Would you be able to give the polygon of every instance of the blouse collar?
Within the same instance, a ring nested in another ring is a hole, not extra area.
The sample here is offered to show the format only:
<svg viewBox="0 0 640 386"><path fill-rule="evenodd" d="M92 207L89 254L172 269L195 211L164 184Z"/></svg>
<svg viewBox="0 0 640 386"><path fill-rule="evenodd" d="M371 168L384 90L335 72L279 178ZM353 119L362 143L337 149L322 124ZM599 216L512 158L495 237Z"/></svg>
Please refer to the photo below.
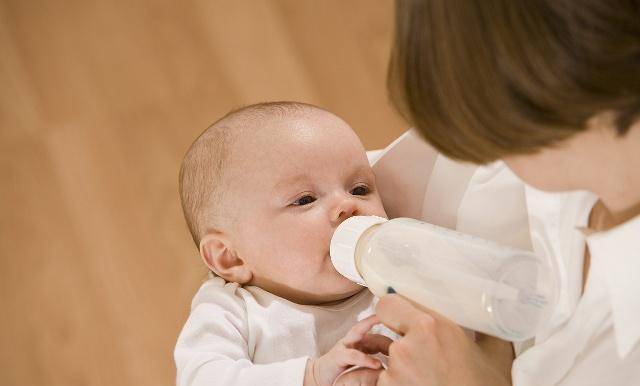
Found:
<svg viewBox="0 0 640 386"><path fill-rule="evenodd" d="M629 353L640 339L640 215L622 224L603 232L586 231L585 233L591 256L593 260L600 260L598 265L603 267L605 282L611 304L615 328L616 343L619 355L623 358Z"/></svg>

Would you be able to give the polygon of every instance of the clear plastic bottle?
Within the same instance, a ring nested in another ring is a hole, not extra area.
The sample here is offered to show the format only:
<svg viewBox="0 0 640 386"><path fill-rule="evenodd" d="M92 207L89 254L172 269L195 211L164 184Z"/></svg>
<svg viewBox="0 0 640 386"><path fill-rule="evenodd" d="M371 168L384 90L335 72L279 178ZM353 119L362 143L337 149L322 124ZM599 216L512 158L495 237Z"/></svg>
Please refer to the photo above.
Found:
<svg viewBox="0 0 640 386"><path fill-rule="evenodd" d="M549 318L555 306L558 292L556 269L552 262L529 251L503 246L496 243L431 224L408 218L398 218L390 220L374 216L355 216L346 220L336 229L331 242L330 253L333 264L340 273L351 280L367 287L378 297L386 294L390 286L398 293L443 315L464 327L511 341L522 341L532 337Z"/></svg>

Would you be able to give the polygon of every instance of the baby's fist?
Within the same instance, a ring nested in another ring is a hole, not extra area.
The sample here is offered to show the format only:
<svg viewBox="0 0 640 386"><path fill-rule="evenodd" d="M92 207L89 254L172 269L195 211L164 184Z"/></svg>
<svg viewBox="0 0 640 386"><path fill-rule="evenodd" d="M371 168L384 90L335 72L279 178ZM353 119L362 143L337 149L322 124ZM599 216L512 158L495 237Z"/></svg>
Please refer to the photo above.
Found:
<svg viewBox="0 0 640 386"><path fill-rule="evenodd" d="M379 375L382 370L380 369L359 368L355 370L347 372L339 376L334 383L334 386L376 386Z"/></svg>
<svg viewBox="0 0 640 386"><path fill-rule="evenodd" d="M381 368L381 362L367 354L378 352L377 346L379 346L379 336L372 334L367 334L370 329L380 322L376 316L371 316L357 323L347 334L344 338L337 342L335 346L328 352L324 355L308 362L305 378L305 385L324 386L331 386L338 375L350 367L357 366L376 370ZM384 342L385 347L389 344Z"/></svg>

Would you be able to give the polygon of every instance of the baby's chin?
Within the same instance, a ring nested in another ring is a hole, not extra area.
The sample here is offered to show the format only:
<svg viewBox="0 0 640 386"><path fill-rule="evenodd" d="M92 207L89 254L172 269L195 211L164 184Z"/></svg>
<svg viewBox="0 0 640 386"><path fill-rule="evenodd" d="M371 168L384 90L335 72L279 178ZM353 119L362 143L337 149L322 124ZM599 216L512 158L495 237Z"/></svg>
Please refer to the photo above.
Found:
<svg viewBox="0 0 640 386"><path fill-rule="evenodd" d="M327 301L333 301L344 300L356 294L361 292L365 287L353 282L336 272L335 283L332 287L330 293L326 297Z"/></svg>
<svg viewBox="0 0 640 386"><path fill-rule="evenodd" d="M325 282L329 283L330 291L335 294L336 298L347 298L361 291L364 287L348 279L344 276L339 273L331 263L329 259L329 264L328 270L325 274L328 280Z"/></svg>
<svg viewBox="0 0 640 386"><path fill-rule="evenodd" d="M301 300L307 304L314 304L319 305L333 303L338 303L351 297L361 292L365 287L351 281L334 270L331 272L326 272L309 279L310 286L305 289L305 299Z"/></svg>
<svg viewBox="0 0 640 386"><path fill-rule="evenodd" d="M305 281L299 282L295 285L284 285L275 281L266 280L255 281L250 284L261 288L276 295L298 304L317 305L324 305L335 304L345 300L363 291L365 287L359 285L347 279L336 271L330 272L325 271L324 273L307 277Z"/></svg>
<svg viewBox="0 0 640 386"><path fill-rule="evenodd" d="M323 296L323 298L313 303L319 305L328 305L337 304L342 302L358 294L367 288L356 284L356 286L349 291Z"/></svg>

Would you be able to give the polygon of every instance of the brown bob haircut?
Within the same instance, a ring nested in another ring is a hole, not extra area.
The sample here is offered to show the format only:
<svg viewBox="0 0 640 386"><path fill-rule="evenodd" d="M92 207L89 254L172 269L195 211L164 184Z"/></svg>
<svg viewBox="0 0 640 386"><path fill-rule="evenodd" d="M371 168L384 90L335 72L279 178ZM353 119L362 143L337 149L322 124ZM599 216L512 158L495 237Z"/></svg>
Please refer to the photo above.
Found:
<svg viewBox="0 0 640 386"><path fill-rule="evenodd" d="M455 159L480 163L486 163L509 155L533 153L542 148L551 146L585 129L587 120L599 112L615 113L614 127L620 135L624 135L640 114L640 0L396 0L395 42L390 61L388 83L392 99L402 114L441 152Z"/></svg>

